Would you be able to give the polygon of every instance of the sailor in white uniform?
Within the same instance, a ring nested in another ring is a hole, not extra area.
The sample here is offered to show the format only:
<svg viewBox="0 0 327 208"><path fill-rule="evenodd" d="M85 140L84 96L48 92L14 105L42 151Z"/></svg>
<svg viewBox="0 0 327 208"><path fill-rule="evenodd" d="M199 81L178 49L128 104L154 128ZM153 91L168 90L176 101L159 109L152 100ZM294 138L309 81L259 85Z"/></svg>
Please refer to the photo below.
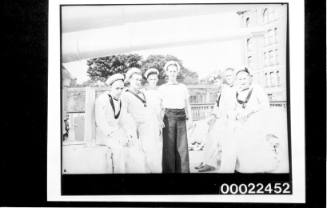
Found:
<svg viewBox="0 0 327 208"><path fill-rule="evenodd" d="M224 173L234 173L235 169L236 161L236 147L235 140L232 133L233 129L233 121L231 115L233 115L234 108L235 102L235 89L234 85L235 77L235 73L233 68L226 68L223 73L222 79L218 75L217 81L224 81L218 94L216 104L212 113L212 114L208 120L208 122L211 127L207 137L205 148L205 152L204 163L200 164L201 165L195 168L201 172L212 171Z"/></svg>
<svg viewBox="0 0 327 208"><path fill-rule="evenodd" d="M161 164L162 162L162 130L164 126L163 120L164 112L162 101L162 98L159 91L158 90L158 85L157 87L159 72L158 70L154 68L149 68L144 74L145 79L146 77L147 83L145 89L145 95L147 102L148 106L150 109L152 117L152 122L153 122L157 132L157 139L156 144L158 151L160 157L158 163Z"/></svg>
<svg viewBox="0 0 327 208"><path fill-rule="evenodd" d="M236 171L244 173L258 173L271 172L278 166L278 161L275 157L275 155L271 146L267 139L271 128L269 125L269 100L267 95L264 91L262 87L252 82L252 76L247 68L237 71L237 86L235 108L235 116L236 124L234 135L237 142L237 162Z"/></svg>
<svg viewBox="0 0 327 208"><path fill-rule="evenodd" d="M137 131L137 135L141 143L142 148L145 156L146 172L151 173L161 173L160 153L157 149L158 139L158 134L157 130L158 128L153 121L151 113L151 109L149 108L147 100L143 90L141 90L142 86L142 73L140 69L136 68L130 68L126 74L126 81L130 84L127 90L123 93L122 98L125 105L126 103L127 113L131 116Z"/></svg>
<svg viewBox="0 0 327 208"><path fill-rule="evenodd" d="M110 91L105 92L96 99L95 106L96 135L96 143L108 146L112 150L113 154L112 156L114 169L113 173L139 172L145 170L139 165L135 165L133 169L132 166L128 164L132 163L135 164L135 163L139 164L140 159L134 158L132 162L128 158L128 150L132 148L136 143L137 140L136 135L136 131L126 113L126 108L123 107L123 103L121 102L120 97L124 87L124 76L121 74L115 74L107 79L106 84L110 86Z"/></svg>

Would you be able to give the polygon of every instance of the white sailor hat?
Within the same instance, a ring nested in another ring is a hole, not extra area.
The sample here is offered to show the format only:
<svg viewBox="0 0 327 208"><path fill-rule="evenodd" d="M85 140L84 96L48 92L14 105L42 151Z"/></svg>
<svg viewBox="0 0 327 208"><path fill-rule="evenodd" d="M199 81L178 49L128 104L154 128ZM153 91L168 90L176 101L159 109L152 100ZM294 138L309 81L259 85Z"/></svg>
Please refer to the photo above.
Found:
<svg viewBox="0 0 327 208"><path fill-rule="evenodd" d="M126 78L125 80L126 82L129 81L132 76L132 75L137 74L143 75L142 74L142 73L140 69L135 67L133 67L129 69L126 73Z"/></svg>
<svg viewBox="0 0 327 208"><path fill-rule="evenodd" d="M119 73L118 73L116 74L115 74L111 76L106 80L106 84L110 86L116 81L121 80L124 82L124 75Z"/></svg>
<svg viewBox="0 0 327 208"><path fill-rule="evenodd" d="M147 78L148 78L149 75L154 74L159 75L159 71L158 70L154 68L152 68L148 69L144 74L144 77Z"/></svg>
<svg viewBox="0 0 327 208"><path fill-rule="evenodd" d="M250 70L246 67L239 69L236 73L237 76L240 72L244 72L248 73L248 75L252 76L252 74Z"/></svg>
<svg viewBox="0 0 327 208"><path fill-rule="evenodd" d="M177 72L180 72L180 66L178 62L174 61L169 61L165 64L164 69L165 73L166 72L169 66L172 65L176 66L177 68Z"/></svg>

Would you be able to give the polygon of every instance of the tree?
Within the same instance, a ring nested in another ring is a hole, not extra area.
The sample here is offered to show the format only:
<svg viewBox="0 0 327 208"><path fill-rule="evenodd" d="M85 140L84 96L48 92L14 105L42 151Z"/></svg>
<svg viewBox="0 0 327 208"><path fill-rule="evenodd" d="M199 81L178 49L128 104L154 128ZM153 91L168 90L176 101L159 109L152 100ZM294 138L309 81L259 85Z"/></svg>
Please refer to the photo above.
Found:
<svg viewBox="0 0 327 208"><path fill-rule="evenodd" d="M221 70L217 69L214 69L210 71L208 75L199 80L199 83L202 84L210 84L214 83L214 79L215 80L217 76L222 76L222 74Z"/></svg>
<svg viewBox="0 0 327 208"><path fill-rule="evenodd" d="M77 86L82 87L100 87L105 86L105 82L104 82L100 80L94 80L88 79L90 80L85 81L79 85Z"/></svg>
<svg viewBox="0 0 327 208"><path fill-rule="evenodd" d="M187 84L198 84L198 76L196 72L193 72L184 67L182 61L176 57L171 55L152 55L148 56L146 60L143 60L141 55L135 54L129 54L127 55L117 55L98 58L94 58L87 61L88 68L87 72L92 81L104 81L110 76L116 73L125 73L131 67L136 67L140 68L143 72L150 68L154 68L158 69L159 73L159 85L165 82L165 73L163 69L166 62L174 60L180 64L181 68L181 72L177 78L180 82ZM89 85L91 83L84 83Z"/></svg>
<svg viewBox="0 0 327 208"><path fill-rule="evenodd" d="M67 87L75 87L77 84L77 78L73 78L70 72L62 65L61 67L62 73L61 71L62 75L62 86Z"/></svg>
<svg viewBox="0 0 327 208"><path fill-rule="evenodd" d="M129 54L127 55L116 55L104 57L89 59L87 62L88 68L87 72L90 77L92 81L104 81L110 76L117 73L126 73L127 69L131 67L136 67L140 68L141 64L142 56L141 56L137 54Z"/></svg>
<svg viewBox="0 0 327 208"><path fill-rule="evenodd" d="M161 55L149 55L146 60L142 61L142 70L144 71L150 68L156 68L159 72L159 79L158 83L159 85L165 82L165 74L163 69L166 62L165 61L165 56Z"/></svg>
<svg viewBox="0 0 327 208"><path fill-rule="evenodd" d="M154 68L158 69L159 73L159 80L158 84L160 85L165 82L166 76L166 75L163 68L167 61L174 61L178 62L181 68L181 73L177 76L178 81L182 82L186 84L197 84L198 82L198 76L196 72L192 72L186 68L184 66L181 60L174 56L170 55L162 56L164 55L151 55L147 57L147 59L142 62L142 70L145 71L145 70L153 67Z"/></svg>

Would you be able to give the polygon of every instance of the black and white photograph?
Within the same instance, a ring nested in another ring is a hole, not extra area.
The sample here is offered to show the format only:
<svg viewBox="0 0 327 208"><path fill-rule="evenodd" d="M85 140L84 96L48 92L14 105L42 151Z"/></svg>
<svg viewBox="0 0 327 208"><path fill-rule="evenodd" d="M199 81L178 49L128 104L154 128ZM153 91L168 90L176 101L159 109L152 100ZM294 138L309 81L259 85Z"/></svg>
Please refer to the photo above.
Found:
<svg viewBox="0 0 327 208"><path fill-rule="evenodd" d="M289 172L288 136L287 131L287 83L286 30L287 4L269 5L234 6L224 5L190 5L100 6L62 6L62 107L63 173L196 173L200 172L211 173L248 173Z"/></svg>
<svg viewBox="0 0 327 208"><path fill-rule="evenodd" d="M120 185L117 178L138 177L165 181L164 177L178 177L187 184L192 182L191 177L219 178L220 182L215 194L279 194L292 195L294 176L292 163L294 139L291 126L290 66L289 3L206 3L126 4L60 4L56 12L60 22L59 27L60 35L56 43L56 54L60 53L56 76L59 80L60 110L55 110L60 119L57 141L60 160L55 163L60 172L60 190L63 195L106 195L107 192L85 192L75 186L69 180L81 177L106 177ZM250 181L255 177L260 178L252 187ZM125 193L142 194L149 192L129 192ZM266 178L273 180L261 183ZM232 177L224 183L225 177ZM302 144L299 136L298 145ZM234 178L236 187L232 186Z"/></svg>
<svg viewBox="0 0 327 208"><path fill-rule="evenodd" d="M0 207L233 207L281 207L306 208L326 206L326 86L326 2L303 0L180 0L41 0L19 1L4 0L2 12L4 17L4 41L2 69L2 111L4 115L2 121L1 190Z"/></svg>

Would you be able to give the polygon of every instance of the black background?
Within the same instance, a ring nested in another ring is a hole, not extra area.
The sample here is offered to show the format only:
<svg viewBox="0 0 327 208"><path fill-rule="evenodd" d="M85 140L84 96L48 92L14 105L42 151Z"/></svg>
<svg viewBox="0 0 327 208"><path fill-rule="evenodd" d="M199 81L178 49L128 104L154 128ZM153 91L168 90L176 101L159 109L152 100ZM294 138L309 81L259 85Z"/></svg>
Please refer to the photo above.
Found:
<svg viewBox="0 0 327 208"><path fill-rule="evenodd" d="M62 180L62 195L123 195L148 195L177 194L181 195L186 194L219 194L221 185L225 183L229 185L234 184L247 184L252 183L256 184L261 183L265 186L270 182L274 188L274 183L287 183L291 184L290 178L290 174L200 174L195 174L120 174L82 175L63 175Z"/></svg>
<svg viewBox="0 0 327 208"><path fill-rule="evenodd" d="M132 206L213 206L213 204L165 203L112 203L46 202L46 181L47 115L47 74L48 2L39 0L21 1L1 1L2 5L3 23L2 34L4 34L4 47L2 51L1 79L2 89L2 115L1 156L1 193L0 198L1 206ZM306 1L305 61L306 123L306 198L307 204L286 204L282 205L274 204L268 205L272 207L325 207L326 187L326 122L326 102L325 98L326 92L326 61L326 54L325 1ZM241 204L219 204L219 207L259 207L263 204L254 204L245 203ZM296 138L292 138L292 142L296 142Z"/></svg>

